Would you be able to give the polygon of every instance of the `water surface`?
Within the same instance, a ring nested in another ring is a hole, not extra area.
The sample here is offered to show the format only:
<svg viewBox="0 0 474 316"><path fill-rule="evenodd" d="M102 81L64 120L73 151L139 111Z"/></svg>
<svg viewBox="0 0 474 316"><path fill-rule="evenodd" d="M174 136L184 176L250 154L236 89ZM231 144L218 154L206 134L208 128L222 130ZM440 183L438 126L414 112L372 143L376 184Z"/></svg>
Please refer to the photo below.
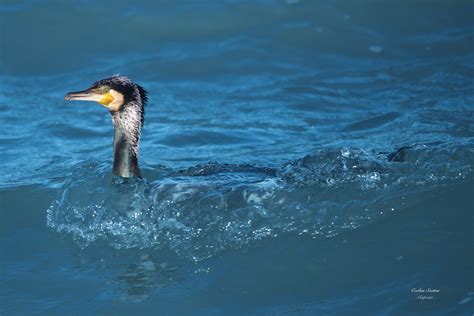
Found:
<svg viewBox="0 0 474 316"><path fill-rule="evenodd" d="M7 2L0 4L0 108L2 167L0 178L0 272L0 313L7 315L39 314L250 315L471 315L474 309L472 193L474 189L473 3L465 2L292 1L204 1L139 3L82 1L74 4L57 1ZM85 88L95 81L115 73L125 74L147 89L150 96L140 150L140 163L145 180L118 180L111 173L113 128L108 112L93 103L64 103L64 93Z"/></svg>

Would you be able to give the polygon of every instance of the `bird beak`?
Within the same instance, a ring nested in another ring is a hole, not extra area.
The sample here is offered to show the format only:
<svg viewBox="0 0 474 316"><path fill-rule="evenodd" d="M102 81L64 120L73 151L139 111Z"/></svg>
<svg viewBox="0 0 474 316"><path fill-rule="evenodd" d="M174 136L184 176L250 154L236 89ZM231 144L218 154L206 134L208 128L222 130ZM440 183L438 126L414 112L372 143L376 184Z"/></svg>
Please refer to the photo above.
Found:
<svg viewBox="0 0 474 316"><path fill-rule="evenodd" d="M88 90L82 90L84 91L71 92L67 93L64 98L64 100L69 101L76 100L89 101L93 101L100 102L103 96L99 94L94 93Z"/></svg>

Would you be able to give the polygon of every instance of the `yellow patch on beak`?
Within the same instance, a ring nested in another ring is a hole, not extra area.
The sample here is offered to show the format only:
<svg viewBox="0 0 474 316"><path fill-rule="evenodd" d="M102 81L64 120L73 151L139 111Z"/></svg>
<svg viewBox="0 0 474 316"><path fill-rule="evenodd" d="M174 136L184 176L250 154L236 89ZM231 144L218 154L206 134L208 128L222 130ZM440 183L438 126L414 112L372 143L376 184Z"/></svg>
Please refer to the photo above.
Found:
<svg viewBox="0 0 474 316"><path fill-rule="evenodd" d="M110 92L105 93L102 97L98 102L103 105L107 107L115 100L114 98Z"/></svg>

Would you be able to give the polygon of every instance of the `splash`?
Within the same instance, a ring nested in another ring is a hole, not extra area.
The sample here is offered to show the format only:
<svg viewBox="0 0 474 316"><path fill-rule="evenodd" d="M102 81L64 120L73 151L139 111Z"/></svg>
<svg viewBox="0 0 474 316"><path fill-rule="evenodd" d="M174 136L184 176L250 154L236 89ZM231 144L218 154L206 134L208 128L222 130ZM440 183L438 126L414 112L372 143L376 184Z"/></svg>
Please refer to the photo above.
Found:
<svg viewBox="0 0 474 316"><path fill-rule="evenodd" d="M430 148L426 146L415 146L405 150L402 162L390 162L385 154L371 154L356 148L346 148L318 151L296 160L284 164L278 169L253 167L248 165L225 165L214 163L200 165L184 170L162 169L157 180L150 182L137 179L127 180L112 177L107 166L94 163L79 165L64 185L57 200L53 202L47 211L47 225L59 233L69 234L82 248L100 240L117 249L138 247L170 250L180 256L195 261L200 261L228 249L238 249L247 247L256 241L285 234L303 234L319 238L330 237L374 221L388 213L402 209L410 203L410 197L422 190L464 177L472 172L472 166L460 163L466 155L474 156L469 149L462 153Z"/></svg>

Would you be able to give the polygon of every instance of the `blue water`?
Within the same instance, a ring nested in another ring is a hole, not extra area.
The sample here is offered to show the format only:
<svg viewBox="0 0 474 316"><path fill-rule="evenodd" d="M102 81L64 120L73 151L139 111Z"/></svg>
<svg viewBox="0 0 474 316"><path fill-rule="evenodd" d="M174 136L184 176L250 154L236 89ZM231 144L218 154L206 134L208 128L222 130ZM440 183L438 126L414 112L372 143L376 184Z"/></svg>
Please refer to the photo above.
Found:
<svg viewBox="0 0 474 316"><path fill-rule="evenodd" d="M5 2L0 3L0 212L0 315L472 315L474 311L473 200L474 186L474 3L469 1L318 1L290 0L230 1L80 2L51 1ZM98 104L62 101L66 92L87 88L91 83L115 73L125 74L147 89L150 96L140 148L140 164L145 180L125 180L114 177L111 170L113 129L109 113ZM394 162L387 156L403 147Z"/></svg>

